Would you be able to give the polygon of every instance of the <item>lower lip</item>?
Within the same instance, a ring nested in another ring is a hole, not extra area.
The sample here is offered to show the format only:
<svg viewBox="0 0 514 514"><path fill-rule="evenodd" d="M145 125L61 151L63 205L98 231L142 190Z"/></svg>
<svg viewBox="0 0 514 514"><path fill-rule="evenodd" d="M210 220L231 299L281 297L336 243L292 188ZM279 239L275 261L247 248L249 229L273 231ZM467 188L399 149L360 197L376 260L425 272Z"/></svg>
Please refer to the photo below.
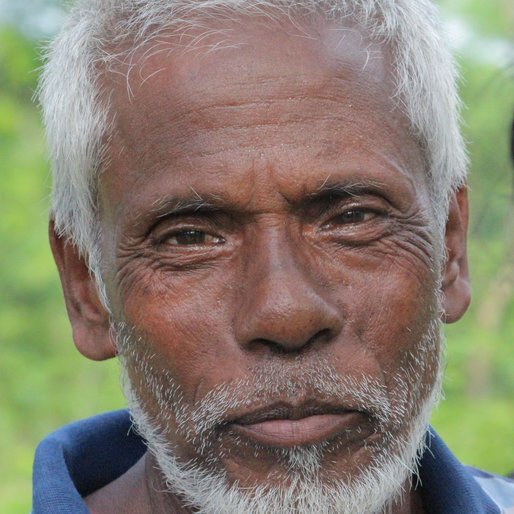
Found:
<svg viewBox="0 0 514 514"><path fill-rule="evenodd" d="M230 426L238 433L267 446L287 448L298 446L305 446L315 444L332 438L344 431L355 427L361 414L355 410L347 413L335 414L323 414L310 416L296 420L286 419L275 419L252 424L240 424L234 423Z"/></svg>

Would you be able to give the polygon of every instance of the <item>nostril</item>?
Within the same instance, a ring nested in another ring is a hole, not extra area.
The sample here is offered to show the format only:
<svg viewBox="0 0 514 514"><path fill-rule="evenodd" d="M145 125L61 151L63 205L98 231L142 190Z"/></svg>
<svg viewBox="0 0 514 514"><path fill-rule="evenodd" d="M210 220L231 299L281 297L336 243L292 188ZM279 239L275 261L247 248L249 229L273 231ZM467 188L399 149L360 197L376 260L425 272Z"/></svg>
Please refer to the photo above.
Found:
<svg viewBox="0 0 514 514"><path fill-rule="evenodd" d="M249 343L248 350L252 352L272 353L277 355L282 354L296 354L303 353L318 344L326 344L332 337L332 331L329 329L324 329L319 331L308 339L303 341L275 341L263 338L255 339Z"/></svg>
<svg viewBox="0 0 514 514"><path fill-rule="evenodd" d="M318 332L308 340L305 346L309 347L314 345L314 344L318 342L322 344L327 343L332 337L332 332L331 330L327 328L328 329L323 329Z"/></svg>
<svg viewBox="0 0 514 514"><path fill-rule="evenodd" d="M291 350L289 350L281 344L277 342L266 339L260 338L259 339L255 339L248 344L247 347L248 350L253 353L262 353L283 354L290 353Z"/></svg>

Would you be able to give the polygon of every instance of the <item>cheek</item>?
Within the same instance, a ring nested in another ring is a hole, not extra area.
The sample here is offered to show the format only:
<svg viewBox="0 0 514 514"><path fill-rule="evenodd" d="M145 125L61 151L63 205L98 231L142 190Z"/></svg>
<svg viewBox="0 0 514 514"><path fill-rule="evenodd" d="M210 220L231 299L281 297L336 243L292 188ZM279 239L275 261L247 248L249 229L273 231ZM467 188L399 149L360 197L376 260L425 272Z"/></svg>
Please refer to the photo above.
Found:
<svg viewBox="0 0 514 514"><path fill-rule="evenodd" d="M381 288L376 290L377 298L375 302L370 302L367 309L369 320L361 320L360 327L367 326L367 333L361 328L363 342L375 356L380 365L384 380L390 391L396 387L393 377L401 376L409 382L409 386L416 388L415 382L431 383L433 379L432 372L434 368L432 358L436 357L435 352L430 355L425 353L426 338L436 314L436 300L432 290L420 286L419 282L407 276L394 276L394 281L386 281Z"/></svg>
<svg viewBox="0 0 514 514"><path fill-rule="evenodd" d="M159 360L161 368L171 375L174 381L180 385L187 397L202 397L204 393L221 382L236 378L233 370L241 368L237 364L237 354L234 349L230 311L230 290L226 273L222 276L209 270L200 272L175 274L166 272L159 273L153 270L140 273L131 279L132 286L123 292L123 316L128 325L135 328L144 340L150 343L152 351ZM135 284L145 284L140 288Z"/></svg>
<svg viewBox="0 0 514 514"><path fill-rule="evenodd" d="M437 279L430 266L420 263L409 254L404 259L397 253L393 259L372 257L368 255L354 256L351 266L347 260L343 279L346 283L346 289L353 293L341 295L343 305L341 309L346 318L342 340L356 348L355 355L363 355L363 369L367 370L384 385L394 408L402 420L416 416L435 383L439 366L439 338L434 326L438 316ZM360 364L354 360L350 363L351 369ZM402 424L397 428L402 429L407 425ZM340 364L346 368L348 364Z"/></svg>
<svg viewBox="0 0 514 514"><path fill-rule="evenodd" d="M356 252L352 255L346 255L338 283L344 284L345 291L340 296L342 304L341 311L346 318L344 328L348 339L353 339L358 346L365 349L366 353L374 358L380 368L385 380L409 358L409 353L419 351L419 344L429 329L434 318L438 316L437 293L437 279L428 260L421 260L409 253L402 255L401 251L380 253Z"/></svg>

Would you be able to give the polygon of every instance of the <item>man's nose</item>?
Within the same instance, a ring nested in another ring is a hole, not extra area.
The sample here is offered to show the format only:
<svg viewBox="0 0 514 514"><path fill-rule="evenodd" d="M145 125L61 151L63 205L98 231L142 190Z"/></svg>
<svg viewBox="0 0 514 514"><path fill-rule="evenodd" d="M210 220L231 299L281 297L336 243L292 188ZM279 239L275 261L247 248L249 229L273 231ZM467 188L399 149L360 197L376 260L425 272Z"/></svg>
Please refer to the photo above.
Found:
<svg viewBox="0 0 514 514"><path fill-rule="evenodd" d="M242 280L245 285L236 327L236 338L245 349L261 351L265 349L282 353L299 352L318 344L325 344L331 340L340 332L342 325L342 317L336 304L330 297L330 292L316 275L312 260L302 255L295 243L276 237L262 237L248 260Z"/></svg>

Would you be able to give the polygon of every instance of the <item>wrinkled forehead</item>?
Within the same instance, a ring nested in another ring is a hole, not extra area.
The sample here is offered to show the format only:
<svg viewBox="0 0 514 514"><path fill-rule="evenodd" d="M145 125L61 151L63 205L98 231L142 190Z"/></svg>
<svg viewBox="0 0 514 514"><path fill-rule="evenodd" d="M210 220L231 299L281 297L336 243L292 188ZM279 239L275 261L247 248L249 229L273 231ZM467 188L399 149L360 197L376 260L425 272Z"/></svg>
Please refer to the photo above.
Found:
<svg viewBox="0 0 514 514"><path fill-rule="evenodd" d="M355 73L365 81L380 84L389 101L395 96L395 80L392 68L390 50L384 43L372 40L366 30L348 18L341 21L329 21L318 15L300 16L286 19L283 15L266 18L242 15L232 19L216 18L188 23L171 31L163 29L143 40L127 41L106 51L116 56L107 64L105 76L108 83L108 90L114 94L116 112L122 112L124 105L133 103L141 92L145 92L145 85L151 77L156 85L165 83L170 92L175 85L174 96L180 97L182 93L180 86L187 81L187 98L191 101L199 100L193 89L223 84L227 97L231 94L231 85L237 87L239 81L234 81L234 75L247 83L254 78L256 89L263 91L262 77L267 71L271 81L273 75L296 78L295 87L305 86L307 94L337 76L346 75L350 81ZM275 80L274 91L285 87L284 80ZM253 58L255 66L248 65ZM202 79L202 84L194 80Z"/></svg>
<svg viewBox="0 0 514 514"><path fill-rule="evenodd" d="M410 123L394 103L394 80L388 48L368 38L363 29L352 23L343 24L317 20L268 20L246 17L236 21L217 21L173 35L163 33L140 48L108 75L115 126L111 144L110 167L105 182L116 205L130 202L128 197L122 198L121 192L140 195L143 185L153 180L160 181L164 171L169 178L169 187L178 188L178 180L189 169L201 169L203 173L188 173L187 187L209 184L214 194L222 170L230 168L233 184L248 184L248 170L265 169L272 163L275 181L271 187L287 184L290 191L292 178L307 189L325 178L344 159L355 162L355 168L378 166L379 161L407 170L421 170L419 147L410 135ZM268 180L269 174L253 173L251 182Z"/></svg>

